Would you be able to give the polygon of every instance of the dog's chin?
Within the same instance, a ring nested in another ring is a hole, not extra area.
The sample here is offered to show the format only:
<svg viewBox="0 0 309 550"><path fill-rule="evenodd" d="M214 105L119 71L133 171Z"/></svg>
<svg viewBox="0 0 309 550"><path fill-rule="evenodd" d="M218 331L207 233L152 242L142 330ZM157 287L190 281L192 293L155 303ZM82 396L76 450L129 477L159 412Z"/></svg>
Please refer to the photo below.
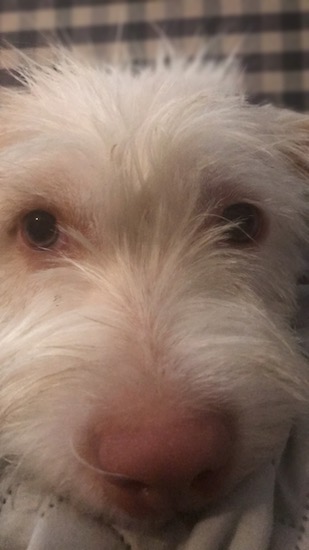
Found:
<svg viewBox="0 0 309 550"><path fill-rule="evenodd" d="M184 524L192 527L196 523L217 504L222 500L218 498L204 503L197 506L176 506L165 509L159 513L139 516L139 517L114 505L110 505L106 503L101 507L89 508L87 503L82 503L73 499L72 504L85 514L90 516L103 523L116 525L120 528L127 529L138 532L155 532L165 527L170 524Z"/></svg>
<svg viewBox="0 0 309 550"><path fill-rule="evenodd" d="M251 483L252 478L274 461L271 457L277 462L281 454L284 444L282 440L276 451L269 451L269 456L261 460L256 459L245 463L236 460L228 472L223 472L222 478L217 480L212 491L208 490L194 496L182 495L168 495L164 505L153 508L145 505L145 500L140 501L128 498L127 501L113 490L109 491L106 484L102 484L102 479L93 472L84 472L85 477L78 476L72 490L68 492L67 497L76 508L100 521L114 524L124 529L128 529L139 532L148 532L155 531L169 524L184 524L188 526L193 525L206 515L213 513L235 493L240 489L245 488L247 483Z"/></svg>
<svg viewBox="0 0 309 550"><path fill-rule="evenodd" d="M76 498L76 494L69 497L71 504L87 515L88 515L105 524L111 524L120 529L128 530L139 533L155 533L174 525L182 525L191 530L195 524L202 520L205 516L216 512L227 499L240 487L245 485L255 474L256 470L249 469L236 479L231 479L226 483L221 485L216 492L213 493L211 497L189 502L181 501L175 502L168 507L154 512L144 513L140 510L136 514L136 510L117 505L108 499L103 494L101 502L98 500L90 502L85 496Z"/></svg>
<svg viewBox="0 0 309 550"><path fill-rule="evenodd" d="M174 510L169 514L162 515L162 517L138 519L128 515L121 511L110 511L99 516L99 520L103 523L110 523L116 526L120 529L127 529L134 532L141 533L155 533L164 529L171 525L184 525L191 530L196 523L202 519L211 507L205 505L204 507L197 510Z"/></svg>
<svg viewBox="0 0 309 550"><path fill-rule="evenodd" d="M169 524L178 523L189 525L193 525L208 512L219 505L235 488L231 482L227 483L222 483L207 497L198 495L196 498L178 498L172 496L160 507L153 508L137 504L129 500L127 502L121 501L117 502L117 498L111 498L105 491L96 489L91 491L90 486L87 489L79 487L76 491L68 492L65 498L75 507L83 513L96 519L104 523L111 523L125 529L130 529L136 531L155 531Z"/></svg>

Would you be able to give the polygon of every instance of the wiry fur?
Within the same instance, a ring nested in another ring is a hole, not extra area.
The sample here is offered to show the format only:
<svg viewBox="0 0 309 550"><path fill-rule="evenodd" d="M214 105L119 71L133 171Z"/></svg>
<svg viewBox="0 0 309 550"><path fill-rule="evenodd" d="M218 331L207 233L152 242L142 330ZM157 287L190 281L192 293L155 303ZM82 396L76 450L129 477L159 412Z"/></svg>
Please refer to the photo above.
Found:
<svg viewBox="0 0 309 550"><path fill-rule="evenodd" d="M89 433L118 415L128 423L146 409L167 407L196 412L213 409L232 412L237 428L236 460L224 490L230 490L241 478L278 454L309 393L304 362L291 326L295 308L296 282L303 269L303 250L307 242L308 211L306 162L308 119L272 108L249 106L238 86L239 76L232 63L204 64L198 59L190 65L179 59L133 74L133 70L114 67L93 68L63 55L56 68L29 68L23 72L27 90L2 91L0 122L0 258L1 329L0 334L0 453L14 464L14 476L32 476L42 489L64 494L91 512L122 516L105 498L100 485L100 473L82 452L89 442ZM260 207L267 221L265 237L252 246L236 247L224 241L225 229L221 219L224 206L249 200ZM20 235L20 221L25 213L38 207L55 213L62 228L62 244L49 251L37 251L26 246Z"/></svg>

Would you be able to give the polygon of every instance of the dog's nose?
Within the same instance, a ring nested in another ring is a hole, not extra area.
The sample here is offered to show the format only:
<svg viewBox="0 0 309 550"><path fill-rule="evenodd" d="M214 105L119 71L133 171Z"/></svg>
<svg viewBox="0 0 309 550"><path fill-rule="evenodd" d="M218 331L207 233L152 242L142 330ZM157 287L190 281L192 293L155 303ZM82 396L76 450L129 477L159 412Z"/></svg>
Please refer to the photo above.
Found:
<svg viewBox="0 0 309 550"><path fill-rule="evenodd" d="M165 422L161 425L152 421L149 425L142 423L142 428L123 431L115 431L103 437L99 444L99 464L103 471L104 490L108 498L115 504L131 515L138 517L159 516L183 507L200 506L216 494L224 477L232 456L233 440L231 425L224 418L212 413L200 420L184 420L180 422Z"/></svg>

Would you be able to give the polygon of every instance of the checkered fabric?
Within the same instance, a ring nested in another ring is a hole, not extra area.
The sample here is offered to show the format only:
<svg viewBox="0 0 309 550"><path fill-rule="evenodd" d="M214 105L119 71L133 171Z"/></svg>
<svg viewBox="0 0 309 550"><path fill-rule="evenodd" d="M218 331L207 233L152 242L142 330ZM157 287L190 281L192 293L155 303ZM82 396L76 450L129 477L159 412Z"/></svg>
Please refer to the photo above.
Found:
<svg viewBox="0 0 309 550"><path fill-rule="evenodd" d="M215 56L223 56L236 51L246 72L246 83L250 97L255 101L267 101L301 110L309 110L309 0L129 0L125 1L111 0L0 0L0 30L4 44L0 57L0 83L9 85L13 81L6 69L14 67L18 56L7 48L6 41L22 49L35 58L42 58L42 54L46 53L48 41L59 41L75 45L79 50L109 60L128 55L139 63L151 60L155 55L160 39L165 35L175 47L192 55L207 36L210 41L210 49Z"/></svg>

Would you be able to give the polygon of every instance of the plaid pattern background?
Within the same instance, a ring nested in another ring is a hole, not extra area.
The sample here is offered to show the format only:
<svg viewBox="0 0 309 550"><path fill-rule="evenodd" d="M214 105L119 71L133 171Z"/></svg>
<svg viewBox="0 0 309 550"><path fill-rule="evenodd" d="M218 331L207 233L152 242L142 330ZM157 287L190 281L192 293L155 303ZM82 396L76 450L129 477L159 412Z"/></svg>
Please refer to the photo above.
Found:
<svg viewBox="0 0 309 550"><path fill-rule="evenodd" d="M245 79L249 97L254 101L268 101L303 111L309 109L309 0L129 0L125 1L111 0L0 0L0 29L3 45L0 55L0 84L12 84L12 79L7 70L16 67L18 55L7 47L6 42L18 47L36 59L44 59L48 56L46 43L50 40L74 45L80 51L111 61L116 57L122 59L128 56L139 62L146 62L154 57L161 37L166 36L175 47L191 54L208 39L214 56L220 57L236 51L246 72Z"/></svg>

